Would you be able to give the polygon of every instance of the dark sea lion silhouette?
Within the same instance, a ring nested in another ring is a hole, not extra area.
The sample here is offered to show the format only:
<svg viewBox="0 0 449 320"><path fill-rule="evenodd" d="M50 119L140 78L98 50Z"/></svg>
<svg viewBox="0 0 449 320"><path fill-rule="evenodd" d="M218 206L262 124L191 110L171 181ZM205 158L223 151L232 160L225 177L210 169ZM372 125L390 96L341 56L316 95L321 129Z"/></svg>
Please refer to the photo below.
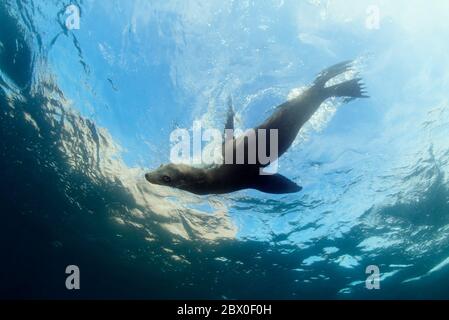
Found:
<svg viewBox="0 0 449 320"><path fill-rule="evenodd" d="M245 164L222 164L213 168L203 169L181 164L171 164L163 165L158 169L145 175L146 180L151 183L181 189L198 195L215 194L223 194L245 189L255 189L263 192L275 194L282 194L299 192L303 188L280 174L268 175L261 175L259 171L268 165L263 165L258 161L253 165L246 159ZM320 73L312 85L297 97L277 107L274 113L263 123L254 129L278 130L278 157L282 156L292 144L301 128L311 117L325 100L332 97L344 97L346 102L359 98L368 98L365 92L360 78L356 78L333 85L327 85L329 81L351 69L353 61L345 61L329 68ZM227 136L223 145L223 155L226 150L235 151L238 144L244 143L246 148L249 140L243 136L236 138ZM225 129L234 129L234 111L230 103ZM267 146L266 150L270 150L270 139L267 133Z"/></svg>

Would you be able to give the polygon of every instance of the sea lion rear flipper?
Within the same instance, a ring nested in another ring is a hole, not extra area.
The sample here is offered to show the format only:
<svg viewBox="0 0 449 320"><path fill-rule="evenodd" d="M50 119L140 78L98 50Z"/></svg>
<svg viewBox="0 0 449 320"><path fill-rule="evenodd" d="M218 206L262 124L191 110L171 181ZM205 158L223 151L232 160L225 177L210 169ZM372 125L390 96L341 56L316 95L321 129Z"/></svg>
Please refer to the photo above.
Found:
<svg viewBox="0 0 449 320"><path fill-rule="evenodd" d="M298 185L294 182L283 176L279 174L273 175L259 175L255 181L254 180L253 188L262 192L274 194L280 194L295 193L301 191L302 187Z"/></svg>
<svg viewBox="0 0 449 320"><path fill-rule="evenodd" d="M354 61L350 60L336 64L324 70L319 74L314 83L316 85L324 87L326 83L327 82L331 79L351 69L351 67Z"/></svg>
<svg viewBox="0 0 449 320"><path fill-rule="evenodd" d="M325 85L332 79L348 71L352 68L354 61L349 61L349 60L335 65L321 72L318 76L314 83L315 86L320 87L326 92L328 97L344 97L346 102L351 101L357 98L368 98L361 78L357 78L341 82L337 84L330 86Z"/></svg>
<svg viewBox="0 0 449 320"><path fill-rule="evenodd" d="M349 80L339 84L326 88L328 92L329 96L340 97L345 97L345 102L348 102L357 98L370 98L367 94L361 78L354 78L356 79Z"/></svg>

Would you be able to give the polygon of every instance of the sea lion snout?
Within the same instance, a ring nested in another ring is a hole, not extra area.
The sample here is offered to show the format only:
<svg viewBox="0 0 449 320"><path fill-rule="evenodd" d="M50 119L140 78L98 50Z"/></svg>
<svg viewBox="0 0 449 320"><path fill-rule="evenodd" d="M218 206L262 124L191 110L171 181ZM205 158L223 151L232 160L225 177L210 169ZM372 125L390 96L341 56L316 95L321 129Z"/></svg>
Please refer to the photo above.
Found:
<svg viewBox="0 0 449 320"><path fill-rule="evenodd" d="M175 175L174 174L167 171L167 168L161 167L160 168L145 174L145 178L149 183L161 185L171 185L174 179L175 178L171 178Z"/></svg>
<svg viewBox="0 0 449 320"><path fill-rule="evenodd" d="M149 182L152 183L151 174L150 173L146 173L145 175L145 179Z"/></svg>

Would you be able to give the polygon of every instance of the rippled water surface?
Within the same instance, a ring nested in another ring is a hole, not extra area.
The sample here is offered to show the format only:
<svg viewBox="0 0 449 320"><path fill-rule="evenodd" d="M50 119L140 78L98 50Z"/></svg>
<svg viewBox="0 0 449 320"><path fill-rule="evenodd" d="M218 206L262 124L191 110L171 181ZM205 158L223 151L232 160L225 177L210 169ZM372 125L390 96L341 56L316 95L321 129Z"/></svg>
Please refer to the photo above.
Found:
<svg viewBox="0 0 449 320"><path fill-rule="evenodd" d="M67 29L67 0L3 0L0 4L0 234L2 254L0 280L0 298L267 298L306 299L449 298L446 280L449 273L449 200L448 179L449 157L449 107L448 4L442 1L276 0L252 1L199 1L82 0L72 2L80 11L80 29ZM149 184L143 179L144 172L170 160L169 134L176 128L189 128L199 119L205 128L223 128L228 96L233 96L238 129L253 127L270 115L274 107L299 92L324 68L346 59L356 59L355 67L365 81L371 98L343 104L340 100L327 102L303 129L294 145L280 160L280 172L304 187L301 193L279 196L249 190L222 196L198 196ZM82 290L76 292L65 290L65 266L74 264L80 267ZM366 268L372 264L380 268L380 290L366 290Z"/></svg>

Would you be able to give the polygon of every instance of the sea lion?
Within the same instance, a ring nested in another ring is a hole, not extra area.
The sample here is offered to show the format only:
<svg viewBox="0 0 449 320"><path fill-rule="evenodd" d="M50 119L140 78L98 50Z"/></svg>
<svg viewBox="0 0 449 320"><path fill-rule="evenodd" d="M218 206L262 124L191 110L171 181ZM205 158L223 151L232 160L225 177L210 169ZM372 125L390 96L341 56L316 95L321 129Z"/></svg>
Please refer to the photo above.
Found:
<svg viewBox="0 0 449 320"><path fill-rule="evenodd" d="M167 164L145 175L146 180L151 183L181 189L199 195L229 193L245 189L255 189L265 193L282 194L299 192L303 188L280 174L267 175L261 174L261 170L268 165L257 162L252 164L246 159L245 164L237 164L234 160L232 165L224 163L215 167L204 169L181 164ZM257 133L258 129L277 129L278 135L277 146L278 150L277 157L282 156L292 144L301 128L311 117L325 100L332 97L344 97L346 102L359 98L368 98L360 78L356 78L332 85L327 85L329 81L351 69L353 61L345 61L329 68L320 73L312 85L297 97L278 106L272 115L263 123L254 129ZM226 135L223 151L232 151L232 155L236 155L235 150L242 142L247 148L248 140L245 136L236 138ZM225 130L227 134L234 126L234 115L232 104L230 104ZM268 137L265 150L270 150L270 141Z"/></svg>

